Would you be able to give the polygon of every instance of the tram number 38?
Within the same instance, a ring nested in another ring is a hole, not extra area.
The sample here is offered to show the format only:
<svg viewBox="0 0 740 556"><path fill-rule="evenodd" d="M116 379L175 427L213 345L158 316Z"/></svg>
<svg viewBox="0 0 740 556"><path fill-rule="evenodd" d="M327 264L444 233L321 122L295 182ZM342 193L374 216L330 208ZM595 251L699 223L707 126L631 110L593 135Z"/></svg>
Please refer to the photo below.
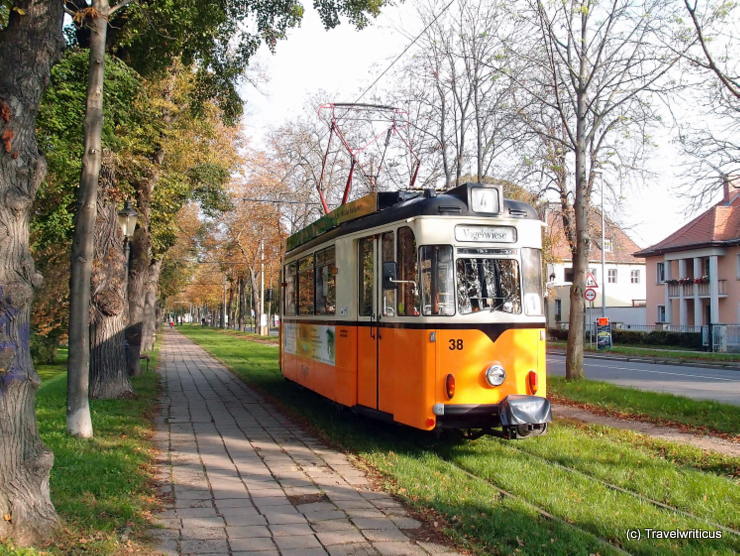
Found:
<svg viewBox="0 0 740 556"><path fill-rule="evenodd" d="M450 339L449 342L449 350L460 350L464 349L464 343L462 339Z"/></svg>

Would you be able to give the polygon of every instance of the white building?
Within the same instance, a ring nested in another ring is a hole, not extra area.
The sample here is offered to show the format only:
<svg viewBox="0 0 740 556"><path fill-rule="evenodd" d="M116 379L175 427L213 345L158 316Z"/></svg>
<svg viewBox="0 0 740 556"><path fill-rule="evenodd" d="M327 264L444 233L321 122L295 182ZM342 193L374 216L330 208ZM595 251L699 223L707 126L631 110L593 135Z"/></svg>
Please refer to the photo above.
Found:
<svg viewBox="0 0 740 556"><path fill-rule="evenodd" d="M601 256L601 214L594 209L589 220L592 242L589 260L589 269L598 286L594 288L597 294L594 302L587 302L587 321L591 322L601 315L602 296L605 292L606 315L615 325L644 325L646 321L645 305L646 295L646 267L644 261L632 255L640 249L619 226L606 219L604 271L602 275ZM571 251L565 236L559 212L549 209L546 216L548 226L545 232L545 243L549 243L553 261L547 264L548 290L547 308L548 327L565 327L569 321L570 301L570 288L573 278L573 269Z"/></svg>

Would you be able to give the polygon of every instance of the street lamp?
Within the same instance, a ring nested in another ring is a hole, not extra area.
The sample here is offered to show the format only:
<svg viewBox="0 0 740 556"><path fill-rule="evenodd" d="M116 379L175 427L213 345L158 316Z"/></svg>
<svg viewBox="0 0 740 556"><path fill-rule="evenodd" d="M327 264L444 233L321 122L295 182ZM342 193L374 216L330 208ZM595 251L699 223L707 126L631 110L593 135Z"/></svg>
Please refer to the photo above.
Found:
<svg viewBox="0 0 740 556"><path fill-rule="evenodd" d="M130 245L129 239L133 236L136 226L138 214L135 209L131 206L129 201L126 200L123 209L117 213L118 217L118 222L124 237L124 246L126 265L126 272L128 272Z"/></svg>
<svg viewBox="0 0 740 556"><path fill-rule="evenodd" d="M122 233L126 241L133 236L137 221L138 214L135 209L131 206L129 201L126 200L123 209L117 213L119 226L121 227Z"/></svg>

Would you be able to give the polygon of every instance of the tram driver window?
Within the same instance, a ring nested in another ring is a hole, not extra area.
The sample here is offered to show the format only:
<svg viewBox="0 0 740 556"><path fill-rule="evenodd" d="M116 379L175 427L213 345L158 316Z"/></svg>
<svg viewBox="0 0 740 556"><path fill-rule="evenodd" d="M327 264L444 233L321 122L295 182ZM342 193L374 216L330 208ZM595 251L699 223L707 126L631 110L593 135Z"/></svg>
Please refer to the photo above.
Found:
<svg viewBox="0 0 740 556"><path fill-rule="evenodd" d="M539 249L527 248L521 248L524 297L524 306L526 314L531 315L543 315L543 307L542 300L543 294L542 271L541 252Z"/></svg>
<svg viewBox="0 0 740 556"><path fill-rule="evenodd" d="M310 315L314 314L314 272L313 255L300 259L298 267L298 315Z"/></svg>
<svg viewBox="0 0 740 556"><path fill-rule="evenodd" d="M335 314L336 282L335 250L334 246L316 252L315 257L315 300L316 314Z"/></svg>
<svg viewBox="0 0 740 556"><path fill-rule="evenodd" d="M398 229L397 238L398 286L397 314L400 316L419 316L419 294L417 282L418 278L416 244L413 232L409 227L405 226Z"/></svg>
<svg viewBox="0 0 740 556"><path fill-rule="evenodd" d="M438 315L449 316L455 314L454 299L453 264L452 247L448 245L432 245L430 246L422 246L420 250L422 295L422 306L424 315Z"/></svg>
<svg viewBox="0 0 740 556"><path fill-rule="evenodd" d="M457 262L458 311L462 314L469 314L485 310L492 311L500 311L508 313L521 313L521 302L519 268L517 260L508 259L478 258L459 258Z"/></svg>
<svg viewBox="0 0 740 556"><path fill-rule="evenodd" d="M284 315L296 315L297 305L297 300L296 296L297 292L297 263L293 262L285 266Z"/></svg>
<svg viewBox="0 0 740 556"><path fill-rule="evenodd" d="M394 253L394 232L384 232L381 237L381 247L382 263L391 262L395 262ZM383 289L382 296L382 304L383 302L382 312L383 316L395 316L397 296L397 291L395 287L391 289Z"/></svg>
<svg viewBox="0 0 740 556"><path fill-rule="evenodd" d="M364 316L371 316L373 313L373 303L374 265L373 238L364 238L359 241L359 315Z"/></svg>

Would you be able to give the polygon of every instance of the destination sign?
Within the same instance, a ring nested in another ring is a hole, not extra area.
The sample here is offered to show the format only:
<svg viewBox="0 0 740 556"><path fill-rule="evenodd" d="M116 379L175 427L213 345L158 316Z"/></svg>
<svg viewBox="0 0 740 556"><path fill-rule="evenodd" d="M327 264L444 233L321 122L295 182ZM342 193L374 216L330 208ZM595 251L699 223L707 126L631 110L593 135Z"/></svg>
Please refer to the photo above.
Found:
<svg viewBox="0 0 740 556"><path fill-rule="evenodd" d="M378 211L378 193L372 193L349 203L340 206L303 229L288 237L287 242L287 249L289 251L302 244L335 227L344 222Z"/></svg>
<svg viewBox="0 0 740 556"><path fill-rule="evenodd" d="M513 243L517 241L516 229L514 227L502 226L464 225L457 225L455 228L455 237L457 241L472 242L488 242L495 243L499 242L508 243Z"/></svg>

